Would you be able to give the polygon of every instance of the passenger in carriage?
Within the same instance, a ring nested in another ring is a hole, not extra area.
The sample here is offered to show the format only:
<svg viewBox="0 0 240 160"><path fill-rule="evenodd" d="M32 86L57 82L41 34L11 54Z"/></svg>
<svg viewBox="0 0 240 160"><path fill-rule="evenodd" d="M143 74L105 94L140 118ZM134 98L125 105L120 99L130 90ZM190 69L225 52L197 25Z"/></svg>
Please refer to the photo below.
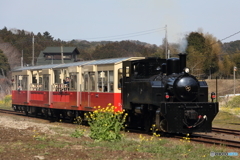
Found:
<svg viewBox="0 0 240 160"><path fill-rule="evenodd" d="M69 77L66 77L65 81L64 79L64 89L65 91L69 91L69 84L70 80Z"/></svg>
<svg viewBox="0 0 240 160"><path fill-rule="evenodd" d="M104 92L108 92L107 86L105 84L104 88Z"/></svg>
<svg viewBox="0 0 240 160"><path fill-rule="evenodd" d="M22 87L19 83L18 85L18 89L16 90L21 91L22 89Z"/></svg>
<svg viewBox="0 0 240 160"><path fill-rule="evenodd" d="M98 88L99 92L102 92L102 85L99 85Z"/></svg>
<svg viewBox="0 0 240 160"><path fill-rule="evenodd" d="M98 88L99 92L108 92L107 86L103 86L102 88L101 84Z"/></svg>

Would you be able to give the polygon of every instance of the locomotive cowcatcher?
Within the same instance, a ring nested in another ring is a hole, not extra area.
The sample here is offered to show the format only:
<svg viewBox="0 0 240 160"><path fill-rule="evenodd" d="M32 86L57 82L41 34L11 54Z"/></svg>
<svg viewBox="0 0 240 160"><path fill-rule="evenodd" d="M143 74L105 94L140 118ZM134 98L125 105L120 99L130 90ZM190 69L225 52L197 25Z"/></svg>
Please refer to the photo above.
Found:
<svg viewBox="0 0 240 160"><path fill-rule="evenodd" d="M209 102L208 84L203 80L199 80L195 77L189 74L189 68L186 67L186 54L179 53L179 58L162 59L158 58L148 58L140 60L128 61L123 62L123 74L122 87L123 85L122 93L123 107L129 115L127 122L129 127L141 128L147 131L155 124L154 129L165 132L174 133L210 132L212 128L212 121L219 111L218 102L214 102L216 95L213 91L210 95L211 99Z"/></svg>

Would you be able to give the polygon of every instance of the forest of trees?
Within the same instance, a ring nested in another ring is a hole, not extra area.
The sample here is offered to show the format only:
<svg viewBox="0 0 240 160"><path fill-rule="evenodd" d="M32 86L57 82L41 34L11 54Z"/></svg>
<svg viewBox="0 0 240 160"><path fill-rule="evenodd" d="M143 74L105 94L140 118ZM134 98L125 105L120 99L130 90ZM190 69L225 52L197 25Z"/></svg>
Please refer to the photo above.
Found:
<svg viewBox="0 0 240 160"><path fill-rule="evenodd" d="M34 54L35 62L41 51L50 46L70 46L77 47L80 52L78 59L83 60L101 59L105 58L126 57L134 56L141 57L158 57L165 58L166 49L165 51L166 42L163 38L163 44L159 46L141 42L139 41L127 41L113 42L109 41L89 42L85 40L74 40L66 42L59 39L54 39L49 32L39 33L35 35L31 32L15 29L8 29L5 27L0 30L0 66L6 76L10 76L10 71L16 67L20 66L20 59L23 54L23 64L31 64L32 60L32 41L34 35ZM188 54L187 59L187 65L190 69L192 74L207 78L211 76L213 78L217 76L220 78L228 78L232 76L233 72L233 67L236 66L240 69L240 40L223 44L212 35L208 33L192 32L184 36L186 43L182 44L170 43L167 44L169 51L170 49L171 56L176 57L177 54L183 51L179 48L185 48L185 52ZM0 72L0 76L4 73Z"/></svg>

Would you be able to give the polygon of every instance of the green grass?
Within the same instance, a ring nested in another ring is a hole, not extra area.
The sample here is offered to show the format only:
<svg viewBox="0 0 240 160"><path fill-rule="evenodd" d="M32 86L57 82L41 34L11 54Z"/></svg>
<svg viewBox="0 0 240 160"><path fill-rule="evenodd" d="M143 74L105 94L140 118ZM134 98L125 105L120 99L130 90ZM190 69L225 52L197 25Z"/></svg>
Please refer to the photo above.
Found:
<svg viewBox="0 0 240 160"><path fill-rule="evenodd" d="M199 160L204 158L205 159L210 159L212 160L221 158L226 159L232 159L235 157L210 157L210 152L212 151L217 152L230 151L223 147L216 147L218 146L206 147L205 145L201 144L196 144L191 142L183 141L172 141L169 139L165 139L153 138L152 140L144 141L138 140L140 141L132 140L122 140L121 142L115 143L106 141L90 143L85 146L98 149L101 149L106 148L113 151L118 150L119 150L135 154L141 153L141 154L145 153L145 154L149 155L149 159L194 159ZM100 154L99 157L97 158L101 158Z"/></svg>
<svg viewBox="0 0 240 160"><path fill-rule="evenodd" d="M5 109L12 110L12 99L11 95L6 95L0 102L0 107L1 109Z"/></svg>

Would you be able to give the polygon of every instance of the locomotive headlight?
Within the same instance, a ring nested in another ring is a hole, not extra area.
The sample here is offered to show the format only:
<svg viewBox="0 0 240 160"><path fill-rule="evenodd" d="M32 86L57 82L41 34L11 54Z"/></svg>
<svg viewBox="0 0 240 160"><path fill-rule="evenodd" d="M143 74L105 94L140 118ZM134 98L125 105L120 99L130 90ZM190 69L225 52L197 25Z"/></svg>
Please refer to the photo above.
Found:
<svg viewBox="0 0 240 160"><path fill-rule="evenodd" d="M183 69L184 73L189 73L190 69L186 67L186 68Z"/></svg>

